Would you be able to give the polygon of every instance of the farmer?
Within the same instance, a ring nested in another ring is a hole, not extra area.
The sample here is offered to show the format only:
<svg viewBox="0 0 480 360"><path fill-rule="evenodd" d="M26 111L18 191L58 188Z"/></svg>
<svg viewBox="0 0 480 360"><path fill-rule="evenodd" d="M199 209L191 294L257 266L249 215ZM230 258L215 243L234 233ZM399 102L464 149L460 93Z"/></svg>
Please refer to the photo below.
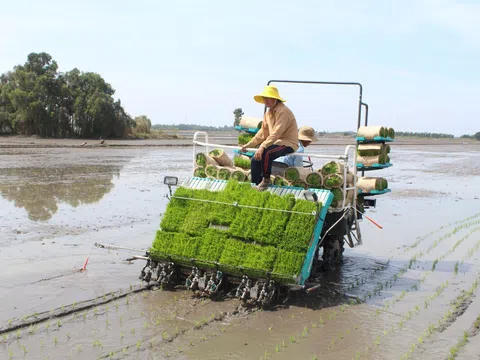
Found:
<svg viewBox="0 0 480 360"><path fill-rule="evenodd" d="M243 145L241 150L245 152L247 148L254 147L260 145L256 151L251 161L251 174L252 180L257 186L257 190L262 191L266 190L271 183L270 177L271 173L272 162L279 157L294 153L298 148L298 129L295 117L290 109L284 105L285 100L280 97L278 90L275 86L266 86L261 94L254 96L254 100L259 103L265 104L268 109L264 116L261 129L257 133L248 143Z"/></svg>
<svg viewBox="0 0 480 360"><path fill-rule="evenodd" d="M298 142L298 146L297 153L303 153L305 148L309 146L313 142L317 141L317 138L315 136L315 131L312 127L306 126L302 126L299 130L298 137L299 141ZM286 155L288 156L283 156L275 160L276 166L278 162L278 165L285 167L301 167L303 164L303 157L291 155Z"/></svg>

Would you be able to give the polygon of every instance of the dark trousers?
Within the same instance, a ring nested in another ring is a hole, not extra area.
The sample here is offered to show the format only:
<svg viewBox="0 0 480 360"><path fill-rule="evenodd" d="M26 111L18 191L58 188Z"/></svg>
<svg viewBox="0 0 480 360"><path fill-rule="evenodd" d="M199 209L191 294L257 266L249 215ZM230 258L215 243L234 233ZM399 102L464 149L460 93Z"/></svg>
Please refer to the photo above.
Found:
<svg viewBox="0 0 480 360"><path fill-rule="evenodd" d="M272 145L267 148L263 152L261 160L257 160L252 157L251 162L251 174L252 182L258 185L262 180L262 178L269 178L271 174L271 169L273 160L280 157L290 154L294 152L293 148L282 145Z"/></svg>

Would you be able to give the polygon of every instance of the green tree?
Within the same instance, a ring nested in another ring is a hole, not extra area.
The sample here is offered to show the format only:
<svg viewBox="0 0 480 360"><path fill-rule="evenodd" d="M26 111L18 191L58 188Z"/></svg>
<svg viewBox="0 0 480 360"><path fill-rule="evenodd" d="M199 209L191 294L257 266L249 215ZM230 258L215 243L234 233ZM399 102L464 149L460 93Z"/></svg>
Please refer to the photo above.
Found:
<svg viewBox="0 0 480 360"><path fill-rule="evenodd" d="M244 116L244 111L243 113L242 108L236 108L233 113L235 117L234 120L234 126L238 126L242 117L243 114Z"/></svg>
<svg viewBox="0 0 480 360"><path fill-rule="evenodd" d="M14 70L0 76L0 133L47 136L52 137L83 137L87 138L110 137L124 137L135 124L133 120L122 107L120 100L114 100L115 90L98 74L91 72L82 72L76 68L65 73L58 73L58 65L48 53L30 53L25 64L15 66Z"/></svg>
<svg viewBox="0 0 480 360"><path fill-rule="evenodd" d="M480 132L478 132L473 135L473 136L475 139L480 141Z"/></svg>
<svg viewBox="0 0 480 360"><path fill-rule="evenodd" d="M140 134L150 134L151 130L151 125L152 127L151 120L145 115L140 115L142 116L137 116L134 120L135 124L136 124L135 128L135 132Z"/></svg>

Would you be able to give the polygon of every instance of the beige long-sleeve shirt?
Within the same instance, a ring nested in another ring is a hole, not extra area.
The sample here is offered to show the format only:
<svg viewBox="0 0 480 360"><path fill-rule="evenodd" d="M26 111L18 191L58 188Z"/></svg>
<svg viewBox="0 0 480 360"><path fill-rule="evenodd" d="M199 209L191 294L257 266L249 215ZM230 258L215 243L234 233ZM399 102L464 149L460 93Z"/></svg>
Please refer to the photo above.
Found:
<svg viewBox="0 0 480 360"><path fill-rule="evenodd" d="M291 147L295 152L298 148L298 127L295 117L290 109L281 102L277 102L277 105L272 109L265 113L263 120L261 129L257 133L248 143L244 145L247 148L255 147L260 144L262 147L266 148L274 144L277 145L283 145Z"/></svg>

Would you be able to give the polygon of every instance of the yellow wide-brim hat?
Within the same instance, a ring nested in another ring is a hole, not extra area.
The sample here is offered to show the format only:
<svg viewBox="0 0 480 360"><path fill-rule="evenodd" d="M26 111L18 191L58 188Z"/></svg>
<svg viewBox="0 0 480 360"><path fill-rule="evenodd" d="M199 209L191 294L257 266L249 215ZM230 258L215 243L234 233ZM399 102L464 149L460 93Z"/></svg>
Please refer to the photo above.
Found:
<svg viewBox="0 0 480 360"><path fill-rule="evenodd" d="M277 99L278 100L282 102L285 102L286 100L280 97L278 90L275 86L266 85L261 94L259 94L254 96L254 100L259 103L264 104L264 97Z"/></svg>
<svg viewBox="0 0 480 360"><path fill-rule="evenodd" d="M315 130L311 127L307 126L303 126L299 129L298 138L300 140L309 141L313 142L317 141L317 139L315 135Z"/></svg>

